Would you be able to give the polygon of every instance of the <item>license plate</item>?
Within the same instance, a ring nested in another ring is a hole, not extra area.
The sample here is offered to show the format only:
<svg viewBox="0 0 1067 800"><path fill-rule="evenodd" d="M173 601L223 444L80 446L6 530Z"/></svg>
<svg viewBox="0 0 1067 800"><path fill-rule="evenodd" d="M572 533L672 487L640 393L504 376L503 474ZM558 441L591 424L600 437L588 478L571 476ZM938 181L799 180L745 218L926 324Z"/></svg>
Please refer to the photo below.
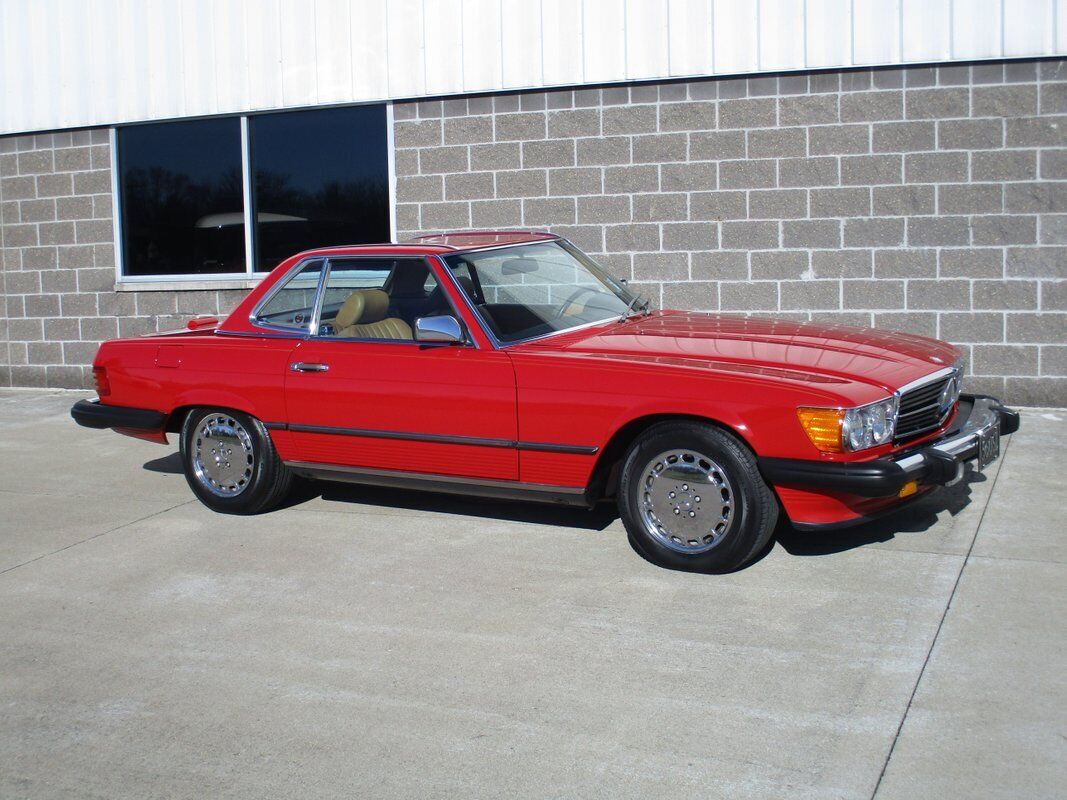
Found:
<svg viewBox="0 0 1067 800"><path fill-rule="evenodd" d="M995 424L989 428L979 432L978 439L978 470L982 471L999 457L1000 451L1000 423L998 419Z"/></svg>

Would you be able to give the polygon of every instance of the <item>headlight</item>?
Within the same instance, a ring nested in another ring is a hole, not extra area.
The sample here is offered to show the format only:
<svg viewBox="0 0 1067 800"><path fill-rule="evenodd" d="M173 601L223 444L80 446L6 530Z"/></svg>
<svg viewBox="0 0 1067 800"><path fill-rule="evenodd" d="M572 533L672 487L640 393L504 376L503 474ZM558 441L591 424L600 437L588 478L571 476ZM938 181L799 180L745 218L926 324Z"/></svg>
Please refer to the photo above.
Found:
<svg viewBox="0 0 1067 800"><path fill-rule="evenodd" d="M893 438L898 408L898 398L894 397L852 409L836 409L803 407L798 409L798 419L813 444L822 452L840 452L861 450L890 442Z"/></svg>

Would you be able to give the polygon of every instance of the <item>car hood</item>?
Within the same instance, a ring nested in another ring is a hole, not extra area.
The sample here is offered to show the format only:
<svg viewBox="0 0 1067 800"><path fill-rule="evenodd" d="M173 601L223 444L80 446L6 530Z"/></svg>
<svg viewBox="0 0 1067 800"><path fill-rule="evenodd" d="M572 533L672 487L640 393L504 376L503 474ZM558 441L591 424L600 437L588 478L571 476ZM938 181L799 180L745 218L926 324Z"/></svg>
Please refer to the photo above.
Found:
<svg viewBox="0 0 1067 800"><path fill-rule="evenodd" d="M772 374L780 371L784 377L853 381L872 385L891 392L915 380L955 363L961 356L958 350L945 342L910 334L835 324L676 311L664 311L622 322L588 328L542 341L540 345L572 353L629 360L683 363L694 366Z"/></svg>

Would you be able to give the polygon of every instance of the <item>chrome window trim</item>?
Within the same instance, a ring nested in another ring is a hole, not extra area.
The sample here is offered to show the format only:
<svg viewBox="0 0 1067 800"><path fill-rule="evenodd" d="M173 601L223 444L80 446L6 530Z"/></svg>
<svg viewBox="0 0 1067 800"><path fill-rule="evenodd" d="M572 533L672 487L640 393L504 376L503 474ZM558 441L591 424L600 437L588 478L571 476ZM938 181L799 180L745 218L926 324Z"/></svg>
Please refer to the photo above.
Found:
<svg viewBox="0 0 1067 800"><path fill-rule="evenodd" d="M402 339L386 339L324 336L318 334L325 286L328 281L328 269L324 269L324 276L316 300L315 323L309 331L306 338L313 341L416 345L423 347L456 347L456 344ZM468 338L457 346L479 349L476 341L471 337L447 291L443 293L449 306ZM389 256L375 255L360 255L350 256L346 255L327 259L327 267L332 267L332 261L339 261L361 259L365 260L384 259L388 260ZM431 276L437 281L437 276L433 271L430 256L407 255L393 258L393 262L403 260L422 261L427 267ZM446 272L451 272L445 267Z"/></svg>
<svg viewBox="0 0 1067 800"><path fill-rule="evenodd" d="M316 305L318 301L318 292L321 288L322 274L325 274L329 259L326 255L313 255L300 260L284 274L256 304L249 313L248 321L253 327L273 331L279 331L291 334L296 334L298 339L309 334L309 328L276 325L259 320L259 316L265 305L301 271L310 263L316 261L323 261L323 267L317 290ZM299 331L305 331L301 335Z"/></svg>
<svg viewBox="0 0 1067 800"><path fill-rule="evenodd" d="M308 336L310 337L315 335L319 329L319 323L324 297L324 291L331 268L331 259L326 257L323 264L316 290L315 302L313 309L311 321L308 329Z"/></svg>
<svg viewBox="0 0 1067 800"><path fill-rule="evenodd" d="M455 348L455 344L421 342L417 340L332 337L317 335L324 297L324 292L333 263L351 260L403 260L422 261L430 270L430 274L437 278L433 272L429 257L416 255L395 256L391 257L387 254L347 254L342 256L314 255L302 259L287 271L249 313L249 322L253 327L273 333L253 333L221 331L216 332L225 335L266 336L320 341L387 344L418 345L422 347L446 346ZM276 325L259 320L258 316L265 305L310 263L315 261L322 261L323 265L316 288L316 294L311 320L306 328ZM458 313L452 300L446 291L444 297L462 325L462 318ZM468 334L468 340L459 346L478 348L477 343ZM452 281L451 271L444 264L444 270ZM461 295L466 295L460 290Z"/></svg>

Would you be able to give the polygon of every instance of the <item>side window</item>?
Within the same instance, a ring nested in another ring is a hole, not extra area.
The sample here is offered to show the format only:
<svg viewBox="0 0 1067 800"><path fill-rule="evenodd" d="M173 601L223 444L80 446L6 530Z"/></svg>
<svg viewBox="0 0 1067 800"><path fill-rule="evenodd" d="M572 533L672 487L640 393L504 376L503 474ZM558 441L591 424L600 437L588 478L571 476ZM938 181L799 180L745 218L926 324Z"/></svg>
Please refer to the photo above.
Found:
<svg viewBox="0 0 1067 800"><path fill-rule="evenodd" d="M284 329L305 330L309 327L314 313L317 290L323 266L323 261L311 261L279 288L260 309L256 317L256 323Z"/></svg>
<svg viewBox="0 0 1067 800"><path fill-rule="evenodd" d="M330 262L320 318L319 335L347 339L413 340L413 330L416 318L433 313L436 306L447 302L441 295L424 259L338 259Z"/></svg>

